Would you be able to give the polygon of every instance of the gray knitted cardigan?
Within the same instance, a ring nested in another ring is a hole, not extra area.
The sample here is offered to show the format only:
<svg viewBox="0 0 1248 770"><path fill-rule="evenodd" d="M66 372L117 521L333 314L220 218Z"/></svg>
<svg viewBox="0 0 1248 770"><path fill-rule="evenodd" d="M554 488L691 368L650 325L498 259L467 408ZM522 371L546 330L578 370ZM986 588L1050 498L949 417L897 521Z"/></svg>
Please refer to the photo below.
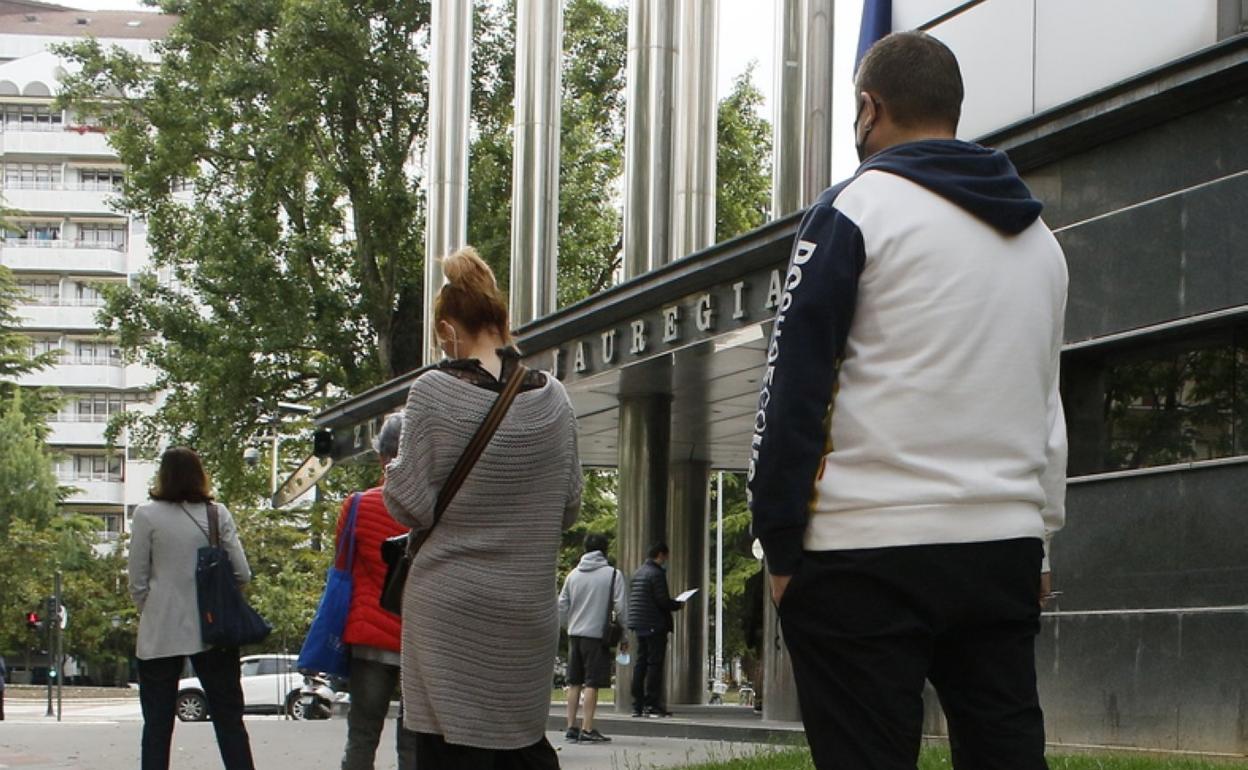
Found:
<svg viewBox="0 0 1248 770"><path fill-rule="evenodd" d="M492 749L515 749L531 745L544 737L558 637L556 562L562 531L574 522L579 510L582 484L573 411L561 383L549 376L544 386L518 394L502 424L412 565L404 596L402 632L402 688L407 729L443 736L449 743ZM439 488L497 396L495 392L436 369L418 378L409 391L398 458L387 467L384 500L394 519L417 530L428 529Z"/></svg>

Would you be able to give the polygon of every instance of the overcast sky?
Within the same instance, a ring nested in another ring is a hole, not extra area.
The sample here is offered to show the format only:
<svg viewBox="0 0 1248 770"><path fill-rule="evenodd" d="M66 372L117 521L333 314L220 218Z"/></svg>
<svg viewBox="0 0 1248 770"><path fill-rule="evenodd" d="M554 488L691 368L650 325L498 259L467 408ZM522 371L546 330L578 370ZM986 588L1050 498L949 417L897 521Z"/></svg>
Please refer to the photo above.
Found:
<svg viewBox="0 0 1248 770"><path fill-rule="evenodd" d="M752 61L757 62L756 81L768 100L767 113L770 117L770 99L773 89L773 65L775 4L773 0L721 0L718 81L718 91L721 96L728 92L732 82ZM836 4L834 65L835 73L833 181L849 176L856 166L850 125L853 121L852 64L856 46L861 3L856 0L843 0ZM63 0L66 5L91 10L151 10L137 0ZM621 5L626 0L615 0Z"/></svg>

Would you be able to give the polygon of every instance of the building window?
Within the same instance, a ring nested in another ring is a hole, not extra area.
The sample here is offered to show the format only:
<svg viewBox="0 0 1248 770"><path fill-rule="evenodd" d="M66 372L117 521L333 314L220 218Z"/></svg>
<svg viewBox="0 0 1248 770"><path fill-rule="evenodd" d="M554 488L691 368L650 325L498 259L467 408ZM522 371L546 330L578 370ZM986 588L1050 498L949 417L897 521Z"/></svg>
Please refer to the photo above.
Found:
<svg viewBox="0 0 1248 770"><path fill-rule="evenodd" d="M40 356L46 354L60 351L59 338L55 337L31 337L31 341L29 349L31 356Z"/></svg>
<svg viewBox="0 0 1248 770"><path fill-rule="evenodd" d="M120 454L72 454L57 463L57 477L63 481L95 481L118 482L123 480L123 462Z"/></svg>
<svg viewBox="0 0 1248 770"><path fill-rule="evenodd" d="M77 396L73 416L77 422L106 422L114 415L125 411L123 395L119 393L84 393Z"/></svg>
<svg viewBox="0 0 1248 770"><path fill-rule="evenodd" d="M56 245L52 242L60 241L60 222L22 222L15 225L16 229L21 233L20 237L28 245Z"/></svg>
<svg viewBox="0 0 1248 770"><path fill-rule="evenodd" d="M1072 476L1248 455L1248 326L1199 334L1108 353L1077 353L1064 360L1063 391L1071 449L1069 471Z"/></svg>
<svg viewBox="0 0 1248 770"><path fill-rule="evenodd" d="M101 287L97 284L73 282L71 292L71 303L80 306L96 307L103 306L105 302Z"/></svg>
<svg viewBox="0 0 1248 770"><path fill-rule="evenodd" d="M4 166L4 187L12 189L35 189L48 190L61 188L62 170L60 164L6 162Z"/></svg>
<svg viewBox="0 0 1248 770"><path fill-rule="evenodd" d="M79 176L79 185L81 190L91 190L117 192L121 191L124 175L121 170L103 169L82 169Z"/></svg>
<svg viewBox="0 0 1248 770"><path fill-rule="evenodd" d="M74 363L82 365L98 365L121 366L121 352L114 343L89 340L79 340L74 342Z"/></svg>
<svg viewBox="0 0 1248 770"><path fill-rule="evenodd" d="M46 131L61 130L63 126L63 116L61 110L53 110L47 105L30 105L6 104L2 106L4 127L6 131Z"/></svg>
<svg viewBox="0 0 1248 770"><path fill-rule="evenodd" d="M89 248L108 248L120 250L124 250L126 243L126 224L109 224L83 223L77 225L78 237L78 245Z"/></svg>
<svg viewBox="0 0 1248 770"><path fill-rule="evenodd" d="M17 286L24 296L24 303L34 305L55 305L60 304L60 284L58 280L40 279L18 279Z"/></svg>

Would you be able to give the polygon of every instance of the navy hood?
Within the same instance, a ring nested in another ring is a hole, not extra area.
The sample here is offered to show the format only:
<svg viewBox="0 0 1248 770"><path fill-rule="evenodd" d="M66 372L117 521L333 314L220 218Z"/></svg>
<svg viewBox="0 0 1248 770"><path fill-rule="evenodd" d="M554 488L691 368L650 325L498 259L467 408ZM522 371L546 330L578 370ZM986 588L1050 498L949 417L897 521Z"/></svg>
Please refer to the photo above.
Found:
<svg viewBox="0 0 1248 770"><path fill-rule="evenodd" d="M900 176L916 183L948 200L998 230L1010 235L1016 235L1029 227L1039 216L1044 204L1034 198L1005 153L958 140L925 140L890 147L868 158L858 169L857 175L869 170L880 170Z"/></svg>

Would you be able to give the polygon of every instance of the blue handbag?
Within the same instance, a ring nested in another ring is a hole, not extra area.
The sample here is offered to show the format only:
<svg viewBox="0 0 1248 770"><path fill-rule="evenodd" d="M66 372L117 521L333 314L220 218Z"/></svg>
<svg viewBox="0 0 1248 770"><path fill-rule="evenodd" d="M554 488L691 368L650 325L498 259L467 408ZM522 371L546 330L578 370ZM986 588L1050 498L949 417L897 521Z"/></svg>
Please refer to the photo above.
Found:
<svg viewBox="0 0 1248 770"><path fill-rule="evenodd" d="M307 670L341 676L348 676L351 650L343 639L353 591L352 571L355 551L355 523L361 495L357 492L352 499L346 523L337 544L334 561L329 570L325 589L313 620L298 657L297 668L302 671ZM346 554L345 570L337 568L345 547Z"/></svg>
<svg viewBox="0 0 1248 770"><path fill-rule="evenodd" d="M216 504L208 503L207 510L209 528L206 534L210 545L199 548L197 553L196 582L202 641L211 647L234 648L260 643L271 634L273 628L249 605L238 586L230 558L225 548L221 545L219 519ZM184 511L198 527L194 518L183 504Z"/></svg>

